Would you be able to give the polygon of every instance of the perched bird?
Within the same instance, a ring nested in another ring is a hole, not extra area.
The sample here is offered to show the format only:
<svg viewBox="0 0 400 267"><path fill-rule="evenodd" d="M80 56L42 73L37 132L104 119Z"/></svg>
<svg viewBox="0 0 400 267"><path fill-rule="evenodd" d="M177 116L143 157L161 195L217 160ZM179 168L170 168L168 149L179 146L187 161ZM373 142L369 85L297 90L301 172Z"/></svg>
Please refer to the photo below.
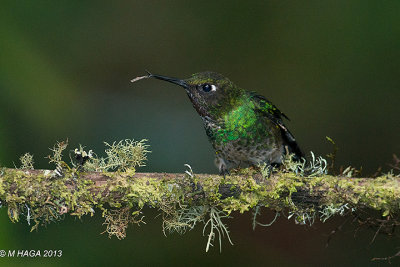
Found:
<svg viewBox="0 0 400 267"><path fill-rule="evenodd" d="M262 162L268 165L281 164L282 158L287 152L293 153L295 158L300 159L303 155L293 136L283 122L283 117L289 118L263 96L245 90L237 86L227 78L220 74L213 72L202 72L194 74L189 78L183 80L149 73L145 76L134 78L132 82L146 78L154 78L176 84L184 88L195 109L203 120L206 133L216 153L216 158L215 162L221 174L225 175L233 168L256 166Z"/></svg>

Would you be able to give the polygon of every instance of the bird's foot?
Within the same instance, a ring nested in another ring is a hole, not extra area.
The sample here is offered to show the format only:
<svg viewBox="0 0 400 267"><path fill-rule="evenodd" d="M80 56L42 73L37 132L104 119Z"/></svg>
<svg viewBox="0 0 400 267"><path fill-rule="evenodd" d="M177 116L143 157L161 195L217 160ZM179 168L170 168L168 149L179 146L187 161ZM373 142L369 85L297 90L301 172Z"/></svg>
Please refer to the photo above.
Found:
<svg viewBox="0 0 400 267"><path fill-rule="evenodd" d="M225 165L222 165L220 169L220 175L223 175L225 179L226 175L231 175L229 171L226 167Z"/></svg>

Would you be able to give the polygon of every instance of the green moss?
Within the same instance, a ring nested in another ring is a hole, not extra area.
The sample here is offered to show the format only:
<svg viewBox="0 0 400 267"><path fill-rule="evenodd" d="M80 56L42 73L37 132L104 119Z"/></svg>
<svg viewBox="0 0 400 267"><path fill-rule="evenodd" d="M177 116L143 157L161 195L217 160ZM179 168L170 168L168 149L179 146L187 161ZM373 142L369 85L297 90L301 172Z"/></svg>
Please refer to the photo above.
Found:
<svg viewBox="0 0 400 267"><path fill-rule="evenodd" d="M232 197L227 198L221 201L221 205L224 211L228 212L229 215L233 211L238 211L242 213L249 210L259 204L260 200L266 197L266 189L264 184L258 184L255 179L243 179L244 176L238 175L236 176L231 176L226 179L225 183L236 185L236 187L240 189L241 192L238 198Z"/></svg>
<svg viewBox="0 0 400 267"><path fill-rule="evenodd" d="M271 173L265 171L265 166L260 166L262 173L256 168L233 170L231 175L225 177L218 175L198 175L188 172L184 175L166 179L148 176L135 177L136 169L126 162L136 162L132 159L127 161L117 158L114 162L124 162L116 172L101 172L110 179L98 186L92 181L84 178L87 174L78 166L68 167L62 160L62 152L67 146L59 143L53 150L50 160L58 166L64 166L61 178L51 171L4 169L0 170L0 198L7 207L10 220L16 223L22 219L35 222L32 231L41 225L60 220L66 212L73 216L93 215L96 208L102 210L107 233L121 238L125 237L127 224L142 222L141 209L146 206L159 210L162 214L164 232L175 232L182 233L193 228L198 223L205 223L209 237L208 247L217 233L228 233L221 219L226 218L234 211L245 212L253 209L258 210L262 207L267 207L294 219L297 224L312 224L316 218L325 221L336 215L344 215L354 211L358 208L378 210L381 215L394 217L399 214L400 206L399 201L400 191L399 178L390 173L374 179L356 179L326 175L326 160L312 155L311 161L295 162L290 156L284 160L284 165ZM306 203L295 198L299 193L308 198L315 198L319 201ZM121 148L117 154L122 151L134 151L129 141L127 147ZM233 194L224 197L219 189L223 187ZM104 158L103 163L107 165L108 160Z"/></svg>
<svg viewBox="0 0 400 267"><path fill-rule="evenodd" d="M37 171L33 172L29 171L12 170L8 170L2 177L0 186L6 189L1 191L0 198L5 200L8 206L11 221L18 221L19 216L26 204L30 207L32 219L38 224L41 223L45 224L51 221L59 219L63 213L69 212L72 215L82 216L88 213L94 213L93 204L96 203L89 189L94 183L88 180L76 180L69 172L62 178L55 179L43 171Z"/></svg>
<svg viewBox="0 0 400 267"><path fill-rule="evenodd" d="M341 215L361 203L365 206L381 211L382 215L396 214L399 210L398 202L399 190L397 178L390 176L383 176L369 181L344 178L340 179L327 175L315 178L301 177L285 171L274 174L271 178L252 178L257 173L252 169L242 170L234 175L224 177L217 175L210 175L199 177L188 177L169 180L162 180L151 177L131 178L135 173L135 169L130 169L125 172L104 173L110 178L107 183L97 188L92 181L79 178L86 173L66 172L63 177L55 178L47 172L39 171L26 171L7 169L0 178L0 198L7 202L9 218L15 222L20 220L25 204L30 208L32 220L36 223L32 229L36 229L38 225L60 220L65 212L78 217L88 214L93 214L95 208L102 209L109 225L107 232L122 237L124 233L122 225L129 220L124 217L118 217L118 209L125 214L127 209L132 213L137 212L146 205L155 208L162 210L166 230L182 232L193 228L196 223L206 220L209 208L213 207L230 214L234 211L244 212L259 206L269 207L278 211L287 209L290 218L295 218L296 223L311 224L319 213L322 222L335 215ZM319 206L303 205L292 200L292 195L297 192L299 188L308 188L310 196L324 188L325 196ZM233 196L222 199L218 189L222 185L229 185L231 189L240 189L240 193L237 197ZM188 195L187 191L193 190L193 184L200 184L202 197L194 200L195 195ZM115 231L117 222L121 222L121 232ZM337 192L355 192L342 199L343 194ZM199 208L186 207L194 201L198 203L192 207ZM113 207L112 216L109 210L106 206Z"/></svg>
<svg viewBox="0 0 400 267"><path fill-rule="evenodd" d="M4 196L5 194L5 190L3 184L4 183L0 183L0 196Z"/></svg>

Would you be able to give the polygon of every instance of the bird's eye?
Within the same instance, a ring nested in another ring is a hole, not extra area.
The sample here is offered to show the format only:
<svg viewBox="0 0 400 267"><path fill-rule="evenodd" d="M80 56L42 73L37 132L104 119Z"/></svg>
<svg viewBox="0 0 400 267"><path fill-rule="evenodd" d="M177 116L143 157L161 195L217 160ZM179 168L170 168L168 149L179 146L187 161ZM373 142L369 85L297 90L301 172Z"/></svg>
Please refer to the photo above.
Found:
<svg viewBox="0 0 400 267"><path fill-rule="evenodd" d="M203 84L202 86L202 90L205 92L216 91L216 87L215 85L211 85L206 83L207 84Z"/></svg>

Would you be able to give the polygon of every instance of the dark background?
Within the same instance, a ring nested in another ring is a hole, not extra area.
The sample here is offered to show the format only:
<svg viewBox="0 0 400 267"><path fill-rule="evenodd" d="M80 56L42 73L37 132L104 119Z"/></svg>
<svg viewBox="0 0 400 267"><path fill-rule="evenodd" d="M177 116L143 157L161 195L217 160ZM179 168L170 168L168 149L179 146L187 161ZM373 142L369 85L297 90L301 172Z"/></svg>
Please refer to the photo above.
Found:
<svg viewBox="0 0 400 267"><path fill-rule="evenodd" d="M154 80L145 80L131 85L130 79L144 74L144 68L159 74L185 78L196 72L208 70L220 72L245 89L258 91L269 99L292 119L287 123L303 150L323 155L332 151L324 136L331 136L339 146L338 165L362 167L364 176L373 173L381 165L386 172L393 154L400 151L399 137L400 59L400 1L180 1L80 1L3 1L0 16L0 161L2 166L19 166L18 157L29 151L35 156L35 168L50 168L45 157L55 142L69 138L70 150L81 144L100 153L104 148L102 141L112 142L127 138L148 139L152 151L144 171L183 172L185 163L191 164L195 172L216 172L213 162L213 152L204 132L201 121L181 88ZM183 236L163 236L157 211L145 210L147 225L129 227L127 239L119 241L100 234L103 230L100 214L80 220L67 217L65 221L31 233L26 223L10 224L6 210L0 211L0 249L63 249L62 259L0 259L12 265L32 264L83 265L119 264L146 265L278 265L282 266L323 265L369 265L371 257L392 255L397 251L398 241L380 235L372 245L373 230L363 230L355 233L355 227L348 223L325 248L329 233L343 222L343 218L334 219L328 224L316 223L312 228L299 226L281 217L272 227L251 230L250 214L237 215L227 222L235 245L231 246L224 239L222 255L216 248L205 254L206 238L201 236L201 226ZM272 219L273 214L264 211L263 222Z"/></svg>

